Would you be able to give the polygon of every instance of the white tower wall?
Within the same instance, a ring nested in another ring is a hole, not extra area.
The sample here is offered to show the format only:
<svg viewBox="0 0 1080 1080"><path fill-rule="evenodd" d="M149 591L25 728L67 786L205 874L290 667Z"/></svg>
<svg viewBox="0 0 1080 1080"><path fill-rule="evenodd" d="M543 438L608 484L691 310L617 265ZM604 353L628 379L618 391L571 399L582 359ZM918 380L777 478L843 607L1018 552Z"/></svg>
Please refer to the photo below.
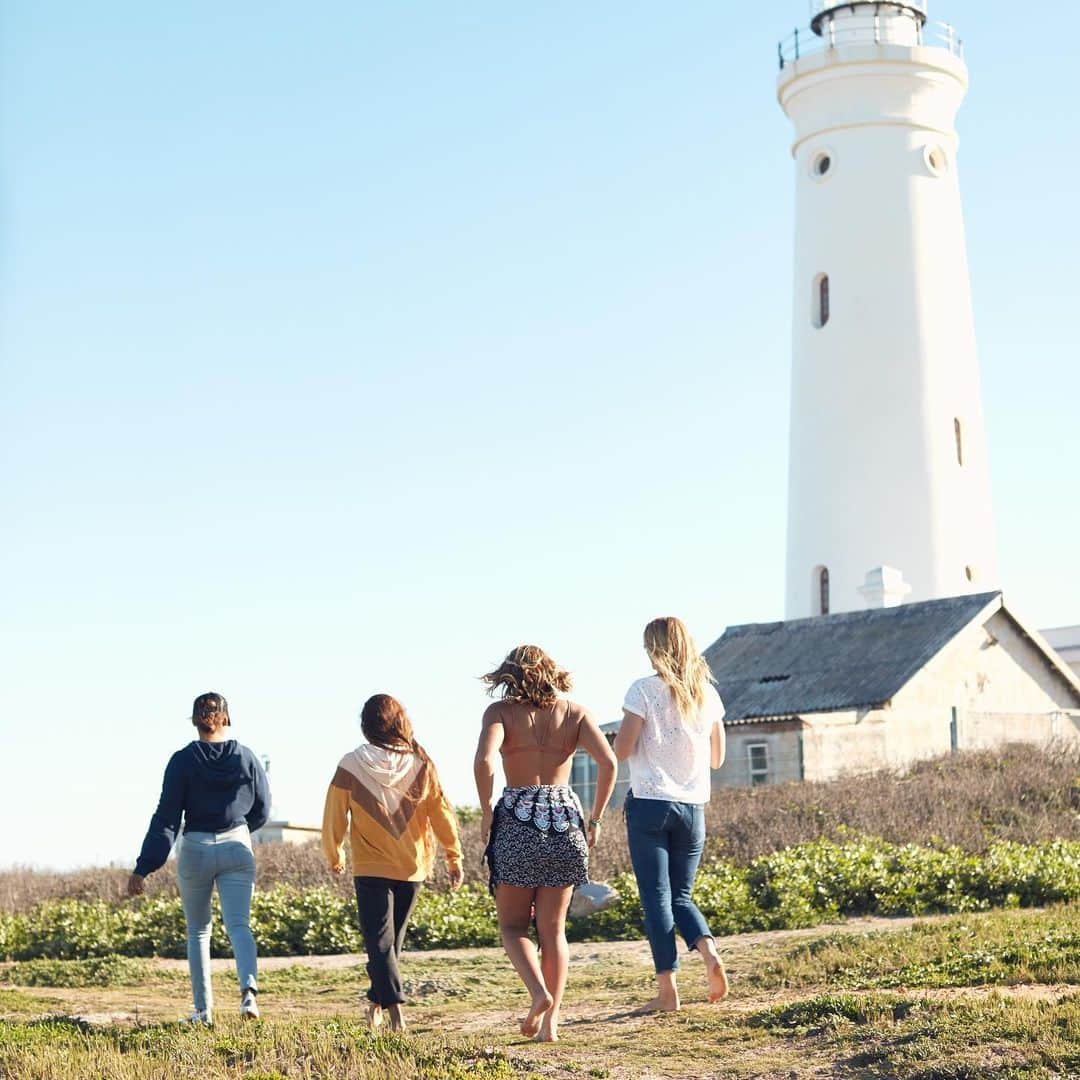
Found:
<svg viewBox="0 0 1080 1080"><path fill-rule="evenodd" d="M996 588L997 576L988 467L956 159L955 115L968 86L965 64L950 48L925 45L917 19L896 8L866 4L828 12L817 51L785 65L778 80L778 99L795 127L796 212L786 612L792 618L820 613L820 568L828 569L829 611L864 607L859 591L869 570L882 566L897 568L910 588L909 601ZM820 327L818 280L828 275L828 320Z"/></svg>

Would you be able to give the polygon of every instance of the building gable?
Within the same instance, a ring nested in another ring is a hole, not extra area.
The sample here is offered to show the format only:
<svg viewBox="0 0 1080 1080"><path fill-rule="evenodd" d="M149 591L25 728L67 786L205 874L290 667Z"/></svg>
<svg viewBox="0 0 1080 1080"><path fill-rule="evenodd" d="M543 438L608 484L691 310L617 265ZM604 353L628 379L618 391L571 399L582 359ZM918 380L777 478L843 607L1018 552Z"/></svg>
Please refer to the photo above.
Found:
<svg viewBox="0 0 1080 1080"><path fill-rule="evenodd" d="M1060 711L1069 712L1080 710L1080 680L1038 636L1034 636L1004 605L967 626L893 697L892 707L900 712L946 703L961 710L1008 716L1037 716Z"/></svg>

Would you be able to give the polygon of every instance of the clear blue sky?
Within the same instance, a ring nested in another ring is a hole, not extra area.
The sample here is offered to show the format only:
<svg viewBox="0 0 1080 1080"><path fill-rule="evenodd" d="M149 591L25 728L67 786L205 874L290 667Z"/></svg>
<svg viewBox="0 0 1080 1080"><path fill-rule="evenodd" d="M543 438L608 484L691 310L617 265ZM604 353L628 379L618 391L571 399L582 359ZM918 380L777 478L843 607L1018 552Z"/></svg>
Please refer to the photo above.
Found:
<svg viewBox="0 0 1080 1080"><path fill-rule="evenodd" d="M0 861L63 866L134 857L169 753L188 739L191 697L213 687L231 699L236 736L270 757L278 811L295 819L316 819L337 757L358 741L357 708L371 692L390 691L404 700L455 801L472 801L471 754L484 697L476 677L518 641L538 642L577 674L577 697L604 720L617 715L625 683L644 672L641 625L661 612L683 615L704 646L728 624L782 616L792 203L788 124L774 101L775 40L808 17L802 0L766 4L686 3L208 3L6 4L0 15L0 448L2 463ZM961 115L961 170L990 439L1003 584L1014 606L1040 627L1080 621L1076 296L1080 293L1075 48L1064 3L1026 28L1008 3L952 0L932 12L957 24L966 42L973 87Z"/></svg>

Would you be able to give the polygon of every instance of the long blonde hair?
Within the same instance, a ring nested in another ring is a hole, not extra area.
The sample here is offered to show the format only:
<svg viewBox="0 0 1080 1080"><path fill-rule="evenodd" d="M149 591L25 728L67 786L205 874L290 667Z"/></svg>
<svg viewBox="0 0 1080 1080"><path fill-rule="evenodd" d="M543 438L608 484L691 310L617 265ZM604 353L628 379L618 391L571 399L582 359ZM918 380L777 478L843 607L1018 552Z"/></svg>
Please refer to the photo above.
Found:
<svg viewBox="0 0 1080 1080"><path fill-rule="evenodd" d="M648 622L644 632L644 647L658 675L673 692L680 716L685 723L696 723L704 705L709 684L714 681L708 665L698 651L695 643L684 623L676 617L661 617Z"/></svg>

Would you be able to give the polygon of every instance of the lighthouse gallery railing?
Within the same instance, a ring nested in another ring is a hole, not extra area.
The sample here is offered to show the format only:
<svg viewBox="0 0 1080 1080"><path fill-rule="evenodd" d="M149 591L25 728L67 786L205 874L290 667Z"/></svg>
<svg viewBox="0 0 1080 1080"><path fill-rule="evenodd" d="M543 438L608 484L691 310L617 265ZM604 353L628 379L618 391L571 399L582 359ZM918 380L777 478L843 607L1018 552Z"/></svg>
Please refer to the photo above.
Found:
<svg viewBox="0 0 1080 1080"><path fill-rule="evenodd" d="M843 27L839 30L830 18L820 24L820 34L810 27L798 28L778 43L777 50L780 69L804 56L829 50L838 46L850 44L891 44L914 45L945 48L953 55L963 59L963 43L952 25L943 22L909 23L900 28L893 22L874 16L873 20L856 28Z"/></svg>

